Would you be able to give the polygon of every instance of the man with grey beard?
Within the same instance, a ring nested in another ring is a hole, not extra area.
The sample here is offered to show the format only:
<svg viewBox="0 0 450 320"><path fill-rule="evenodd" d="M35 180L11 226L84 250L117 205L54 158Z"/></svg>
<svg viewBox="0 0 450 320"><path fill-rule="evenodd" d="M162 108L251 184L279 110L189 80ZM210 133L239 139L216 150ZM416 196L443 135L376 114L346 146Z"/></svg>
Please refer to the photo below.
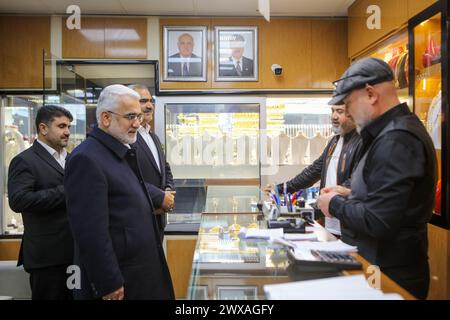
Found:
<svg viewBox="0 0 450 320"><path fill-rule="evenodd" d="M75 264L81 268L81 287L74 290L75 299L98 299L111 300L134 299L174 299L173 287L159 235L154 213L155 209L148 190L152 187L144 182L137 160L136 150L130 147L136 140L136 135L143 117L139 101L139 95L131 89L121 85L112 85L103 89L99 98L96 112L98 127L93 130L86 140L75 149L68 160L64 184L67 195L67 204L69 220L75 242Z"/></svg>
<svg viewBox="0 0 450 320"><path fill-rule="evenodd" d="M345 104L346 111L353 117L361 133L362 143L362 157L352 176L351 189L339 188L324 188L317 202L318 206L326 216L339 218L342 228L342 241L357 246L359 253L371 263L380 267L383 272L418 298L423 299L427 297L429 282L427 224L431 218L435 194L437 171L436 156L433 144L425 128L418 117L410 111L406 103L400 103L393 80L394 76L388 64L379 59L367 58L353 63L336 83L336 89L330 104Z"/></svg>
<svg viewBox="0 0 450 320"><path fill-rule="evenodd" d="M354 167L356 167L359 152L360 138L355 129L355 124L352 118L346 114L344 106L338 105L331 107L331 111L332 129L335 135L330 141L324 150L322 155L295 177L286 183L287 188L287 192L292 193L312 186L320 180L320 188L342 185L348 185ZM340 225L337 219L325 217L325 227L331 232L340 236ZM264 189L265 192L270 192L275 187L272 185L267 185ZM279 193L283 192L283 183L277 186Z"/></svg>

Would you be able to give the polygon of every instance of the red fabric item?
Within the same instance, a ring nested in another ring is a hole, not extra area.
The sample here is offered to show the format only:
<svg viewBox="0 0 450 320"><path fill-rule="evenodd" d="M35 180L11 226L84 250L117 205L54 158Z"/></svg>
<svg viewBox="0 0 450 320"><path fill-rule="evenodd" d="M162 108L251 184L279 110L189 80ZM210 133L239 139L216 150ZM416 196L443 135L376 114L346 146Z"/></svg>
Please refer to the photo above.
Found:
<svg viewBox="0 0 450 320"><path fill-rule="evenodd" d="M441 212L441 180L439 180L437 184L435 200L435 207L434 212L440 214Z"/></svg>

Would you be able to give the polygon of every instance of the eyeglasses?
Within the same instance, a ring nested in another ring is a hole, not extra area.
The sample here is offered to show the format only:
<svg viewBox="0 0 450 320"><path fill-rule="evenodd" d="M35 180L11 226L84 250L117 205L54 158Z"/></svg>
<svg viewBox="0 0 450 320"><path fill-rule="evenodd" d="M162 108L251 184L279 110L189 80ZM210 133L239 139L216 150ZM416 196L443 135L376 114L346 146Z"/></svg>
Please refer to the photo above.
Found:
<svg viewBox="0 0 450 320"><path fill-rule="evenodd" d="M117 115L123 117L123 118L128 120L132 122L136 120L136 119L140 122L142 122L143 118L143 114L142 113L138 114L134 113L122 114L116 113L112 111L106 111L109 113Z"/></svg>
<svg viewBox="0 0 450 320"><path fill-rule="evenodd" d="M145 98L140 99L139 101L141 104L145 104L149 102L152 104L156 103L155 102L155 99L151 98L152 99Z"/></svg>

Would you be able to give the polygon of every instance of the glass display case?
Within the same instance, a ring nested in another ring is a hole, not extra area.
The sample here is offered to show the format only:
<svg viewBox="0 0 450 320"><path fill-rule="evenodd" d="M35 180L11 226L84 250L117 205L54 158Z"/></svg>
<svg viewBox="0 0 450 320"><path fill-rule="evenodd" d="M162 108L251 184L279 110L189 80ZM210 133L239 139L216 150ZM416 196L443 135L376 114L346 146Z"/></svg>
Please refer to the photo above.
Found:
<svg viewBox="0 0 450 320"><path fill-rule="evenodd" d="M448 103L449 84L448 77L448 44L448 1L440 1L435 4L413 18L409 21L410 53L410 91L413 98L414 111L424 124L432 139L436 152L438 163L438 181L436 193L436 199L432 223L442 227L450 228L449 195L448 162L448 150L449 146L448 123L449 108Z"/></svg>
<svg viewBox="0 0 450 320"><path fill-rule="evenodd" d="M260 117L260 105L256 103L225 103L168 103L164 104L165 130L164 135L166 155L167 160L170 164L177 192L175 200L174 213L202 212L250 212L251 203L256 203L259 199L260 156L259 151Z"/></svg>
<svg viewBox="0 0 450 320"><path fill-rule="evenodd" d="M36 138L36 132L34 123L35 115L39 106L42 105L42 95L34 96L5 96L1 98L0 113L0 120L1 125L0 130L2 138L0 143L1 153L1 175L2 179L1 192L2 197L1 202L2 215L1 218L1 234L8 235L14 235L23 233L23 225L22 218L20 213L16 213L10 209L8 201L7 185L8 171L10 162L16 155L30 147Z"/></svg>
<svg viewBox="0 0 450 320"><path fill-rule="evenodd" d="M23 233L23 225L20 213L15 213L9 208L7 190L8 165L13 157L30 146L36 138L36 132L34 121L37 109L45 103L62 106L72 113L73 119L69 141L67 149L70 152L83 141L96 123L96 110L97 100L101 91L105 86L116 83L128 84L137 83L146 84L154 93L156 61L65 61L51 55L44 56L44 85L41 93L34 95L6 95L1 98L0 115L0 131L2 138L0 144L1 182L0 215L0 235L14 235Z"/></svg>
<svg viewBox="0 0 450 320"><path fill-rule="evenodd" d="M372 57L380 59L389 64L394 74L394 81L397 89L397 93L402 103L403 102L409 102L409 76L408 69L409 65L408 63L409 59L408 44L408 30L405 28L391 36L387 39L365 54L364 57ZM411 104L408 105L412 108Z"/></svg>
<svg viewBox="0 0 450 320"><path fill-rule="evenodd" d="M313 270L305 271L290 262L288 256L286 247L267 239L247 239L238 235L242 229L267 229L267 222L261 214L203 214L199 229L198 238L193 258L192 269L187 295L188 299L202 300L206 299L235 300L261 300L266 299L264 292L264 285L314 279L340 275L341 273L335 271ZM318 225L306 232L314 233L319 241L332 241L337 239Z"/></svg>
<svg viewBox="0 0 450 320"><path fill-rule="evenodd" d="M271 97L266 100L266 134L264 137L265 146L261 146L267 153L262 152L263 158L261 173L262 185L273 183L280 183L288 180L294 177L306 167L315 161L322 153L332 134L331 125L331 108L328 104L329 96L306 96L302 97Z"/></svg>

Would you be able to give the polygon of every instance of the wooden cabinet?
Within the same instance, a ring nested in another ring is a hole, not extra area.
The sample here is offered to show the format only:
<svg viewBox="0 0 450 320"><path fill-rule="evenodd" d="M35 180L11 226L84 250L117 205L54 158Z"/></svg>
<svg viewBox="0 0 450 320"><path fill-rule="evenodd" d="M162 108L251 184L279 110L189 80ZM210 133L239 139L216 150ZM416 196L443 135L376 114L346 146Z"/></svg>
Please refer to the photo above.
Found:
<svg viewBox="0 0 450 320"><path fill-rule="evenodd" d="M289 89L312 88L312 82L311 51L312 45L311 28L312 20L302 20L272 19L270 23L266 22L262 25L262 34L260 43L262 54L262 59L260 62L260 73L264 88L281 89ZM281 76L274 75L271 69L271 64L280 64L283 68L283 72Z"/></svg>
<svg viewBox="0 0 450 320"><path fill-rule="evenodd" d="M188 287L192 270L193 257L197 240L197 235L188 236L174 235L166 235L164 239L164 246L168 265L174 288L176 299L185 299L188 291Z"/></svg>
<svg viewBox="0 0 450 320"><path fill-rule="evenodd" d="M430 224L428 226L429 254L430 272L430 285L428 299L433 300L439 300L450 299L450 231Z"/></svg>
<svg viewBox="0 0 450 320"><path fill-rule="evenodd" d="M105 18L105 58L119 59L146 59L147 55L147 19L129 19Z"/></svg>
<svg viewBox="0 0 450 320"><path fill-rule="evenodd" d="M312 21L311 54L311 64L312 88L317 89L333 89L332 82L340 78L349 65L349 60L347 57L347 21L343 20L319 20Z"/></svg>
<svg viewBox="0 0 450 320"><path fill-rule="evenodd" d="M348 8L348 56L352 58L357 56L383 38L407 25L409 19L433 4L437 0L357 0ZM378 5L381 10L381 29L370 30L367 26L367 19L370 15L366 9L371 5Z"/></svg>
<svg viewBox="0 0 450 320"><path fill-rule="evenodd" d="M408 18L411 18L430 6L434 4L438 0L408 0Z"/></svg>
<svg viewBox="0 0 450 320"><path fill-rule="evenodd" d="M357 55L374 43L390 33L397 30L406 24L408 19L407 10L407 0L356 0L348 11L348 56L353 57ZM367 19L371 15L367 13L367 8L371 5L376 5L380 7L381 17L381 29L369 29L367 26Z"/></svg>
<svg viewBox="0 0 450 320"><path fill-rule="evenodd" d="M43 85L43 49L50 53L50 17L32 16L0 16L0 39L2 39L2 43L0 47L0 89L42 89Z"/></svg>
<svg viewBox="0 0 450 320"><path fill-rule="evenodd" d="M0 240L0 261L5 261L16 260L18 259L21 242L21 240L12 240L6 239L4 240Z"/></svg>
<svg viewBox="0 0 450 320"><path fill-rule="evenodd" d="M62 27L62 52L63 58L86 59L147 59L147 19L118 18L107 18L93 17L91 18L82 18L80 30L75 29L69 30L63 22Z"/></svg>
<svg viewBox="0 0 450 320"><path fill-rule="evenodd" d="M76 59L81 58L93 59L105 57L105 22L103 18L81 18L81 29L67 29L63 19L62 28L62 54L63 58L72 58Z"/></svg>

